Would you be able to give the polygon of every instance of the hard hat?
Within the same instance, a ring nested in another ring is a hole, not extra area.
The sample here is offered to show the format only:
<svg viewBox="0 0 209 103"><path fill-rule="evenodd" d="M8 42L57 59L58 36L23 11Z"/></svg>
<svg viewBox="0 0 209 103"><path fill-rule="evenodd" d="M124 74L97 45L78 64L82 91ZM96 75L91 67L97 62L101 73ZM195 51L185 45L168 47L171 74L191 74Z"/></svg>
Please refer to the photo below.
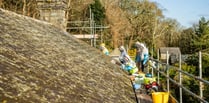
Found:
<svg viewBox="0 0 209 103"><path fill-rule="evenodd" d="M137 41L135 44L136 47L140 47L141 45L140 46L141 43Z"/></svg>
<svg viewBox="0 0 209 103"><path fill-rule="evenodd" d="M123 50L124 52L125 50L124 46L120 46L119 49L122 53Z"/></svg>
<svg viewBox="0 0 209 103"><path fill-rule="evenodd" d="M104 47L106 45L103 43L101 43L100 46Z"/></svg>
<svg viewBox="0 0 209 103"><path fill-rule="evenodd" d="M137 41L135 44L136 45L140 45L140 42Z"/></svg>
<svg viewBox="0 0 209 103"><path fill-rule="evenodd" d="M145 46L146 45L137 41L135 44L136 47L143 47L144 49Z"/></svg>
<svg viewBox="0 0 209 103"><path fill-rule="evenodd" d="M140 43L140 46L144 47L146 46L142 43Z"/></svg>

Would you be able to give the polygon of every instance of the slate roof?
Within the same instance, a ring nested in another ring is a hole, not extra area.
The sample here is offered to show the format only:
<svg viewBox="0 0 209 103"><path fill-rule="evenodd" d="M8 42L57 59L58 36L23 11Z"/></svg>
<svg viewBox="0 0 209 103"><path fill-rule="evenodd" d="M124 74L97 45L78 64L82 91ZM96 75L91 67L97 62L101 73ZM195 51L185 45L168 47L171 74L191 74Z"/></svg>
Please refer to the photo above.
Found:
<svg viewBox="0 0 209 103"><path fill-rule="evenodd" d="M110 58L101 53L100 51L79 40L67 33L57 28L51 24L14 13L0 9L0 102L13 103L136 103L135 95L132 88L131 83L127 75L117 66L110 63Z"/></svg>

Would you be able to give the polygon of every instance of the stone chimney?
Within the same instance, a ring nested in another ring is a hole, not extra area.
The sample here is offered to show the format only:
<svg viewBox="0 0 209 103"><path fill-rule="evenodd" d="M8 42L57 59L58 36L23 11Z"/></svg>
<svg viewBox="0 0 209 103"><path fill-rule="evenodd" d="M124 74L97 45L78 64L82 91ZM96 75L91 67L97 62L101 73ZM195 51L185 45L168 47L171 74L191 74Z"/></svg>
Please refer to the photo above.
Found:
<svg viewBox="0 0 209 103"><path fill-rule="evenodd" d="M67 6L66 4L66 0L35 0L37 1L38 9L40 12L40 20L43 20L51 23L60 28L64 30L67 30L65 29L66 27L66 23L65 10Z"/></svg>

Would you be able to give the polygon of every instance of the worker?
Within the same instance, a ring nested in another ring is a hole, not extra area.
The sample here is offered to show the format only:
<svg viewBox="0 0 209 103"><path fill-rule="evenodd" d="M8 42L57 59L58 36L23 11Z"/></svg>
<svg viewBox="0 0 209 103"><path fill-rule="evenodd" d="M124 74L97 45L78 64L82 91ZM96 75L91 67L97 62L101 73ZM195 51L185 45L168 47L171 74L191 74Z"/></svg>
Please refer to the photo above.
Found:
<svg viewBox="0 0 209 103"><path fill-rule="evenodd" d="M124 47L122 45L121 47L120 45L119 50L121 53L119 57L119 59L121 63L121 68L129 72L130 75L131 73L131 75L135 73L137 73L137 71L138 71L135 63L130 57L127 53Z"/></svg>
<svg viewBox="0 0 209 103"><path fill-rule="evenodd" d="M100 49L105 55L109 55L109 52L107 48L106 48L104 43L101 43L100 45Z"/></svg>
<svg viewBox="0 0 209 103"><path fill-rule="evenodd" d="M138 69L138 72L142 72L141 67L141 47L139 42L137 42L135 43L136 51L135 62Z"/></svg>
<svg viewBox="0 0 209 103"><path fill-rule="evenodd" d="M137 50L136 51L136 56L135 61L137 65L138 71L140 72L144 72L144 68L149 58L148 51L148 49L145 45L145 44L138 42L136 42L135 45Z"/></svg>

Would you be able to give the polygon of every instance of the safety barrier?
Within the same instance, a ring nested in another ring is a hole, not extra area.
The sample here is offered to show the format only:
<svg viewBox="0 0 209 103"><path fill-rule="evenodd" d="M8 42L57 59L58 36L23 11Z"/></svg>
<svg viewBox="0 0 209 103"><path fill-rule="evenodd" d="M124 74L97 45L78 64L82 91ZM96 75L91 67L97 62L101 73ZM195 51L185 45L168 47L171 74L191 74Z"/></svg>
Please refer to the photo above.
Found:
<svg viewBox="0 0 209 103"><path fill-rule="evenodd" d="M169 88L170 84L169 83L170 81L178 86L180 91L179 93L180 93L179 103L182 103L182 89L188 93L189 94L196 98L200 101L204 103L208 103L208 101L204 100L203 97L203 83L207 85L209 85L209 81L202 79L202 61L201 61L202 59L201 52L199 52L199 77L193 75L188 73L189 72L186 72L182 70L181 69L181 65L179 65L179 67L172 66L168 64L168 51L167 54L167 63L163 63L158 60L160 59L155 60L157 59L149 59L153 62L156 62L157 63L157 67L152 66L152 75L154 75L154 71L158 72L157 73L157 80L158 84L160 84L159 82L160 74L165 77L166 77L167 81L167 90L165 91L170 92L170 86ZM198 95L194 93L182 85L182 74L186 75L199 81L200 89L200 95ZM169 71L171 67L179 73L179 82L176 81L169 77ZM165 68L162 72L162 70L160 70L159 65L165 66ZM181 53L179 56L179 64L181 64ZM158 53L158 57L159 59L159 54Z"/></svg>

